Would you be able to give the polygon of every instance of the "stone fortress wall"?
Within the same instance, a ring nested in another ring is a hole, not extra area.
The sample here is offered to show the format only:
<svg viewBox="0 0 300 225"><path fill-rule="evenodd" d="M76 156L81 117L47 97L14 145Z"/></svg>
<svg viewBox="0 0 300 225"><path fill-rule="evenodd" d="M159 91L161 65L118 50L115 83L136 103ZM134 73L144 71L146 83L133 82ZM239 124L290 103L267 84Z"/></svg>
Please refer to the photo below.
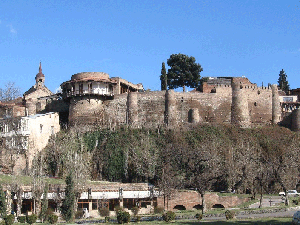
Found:
<svg viewBox="0 0 300 225"><path fill-rule="evenodd" d="M161 91L130 92L116 95L111 99L107 99L100 96L75 96L70 100L69 115L69 121L71 125L78 124L92 124L106 127L107 126L112 127L124 124L128 124L133 127L143 127L176 126L181 124L194 123L231 123L243 127L249 127L258 125L262 125L281 122L282 118L277 86L259 87L255 84L253 84L246 78L238 78L232 78L230 84L217 84L210 87L205 86L205 92L194 91L182 93L173 90Z"/></svg>
<svg viewBox="0 0 300 225"><path fill-rule="evenodd" d="M107 73L99 72L83 72L72 75L71 80L64 82L61 86L63 91L62 98L53 99L51 94L42 83L38 85L40 80L36 80L36 84L33 88L34 92L28 91L24 97L26 104L26 109L29 115L33 115L39 112L43 113L52 111L61 113L59 115L66 115L69 125L94 125L104 127L114 127L127 124L133 127L154 127L167 126L171 127L191 123L229 123L242 127L249 127L274 123L275 124L281 123L285 119L285 125L295 130L300 130L300 113L295 112L292 114L283 114L280 103L277 85L269 85L266 87L259 87L244 77L226 77L210 78L202 84L198 91L194 90L189 92L177 92L173 90L163 91L144 91L142 84L133 84L121 78L117 77L110 78ZM40 71L37 77L43 76L40 65ZM288 115L288 119L284 118Z"/></svg>

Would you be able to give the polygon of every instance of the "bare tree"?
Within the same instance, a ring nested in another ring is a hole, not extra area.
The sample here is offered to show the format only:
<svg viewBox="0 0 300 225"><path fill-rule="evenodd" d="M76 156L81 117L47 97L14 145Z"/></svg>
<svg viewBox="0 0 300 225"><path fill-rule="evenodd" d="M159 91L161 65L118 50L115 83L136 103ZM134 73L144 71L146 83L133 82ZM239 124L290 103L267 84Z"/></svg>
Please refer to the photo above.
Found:
<svg viewBox="0 0 300 225"><path fill-rule="evenodd" d="M20 92L20 88L16 86L14 82L10 82L6 83L4 88L0 88L0 101L10 101L15 99L21 95Z"/></svg>

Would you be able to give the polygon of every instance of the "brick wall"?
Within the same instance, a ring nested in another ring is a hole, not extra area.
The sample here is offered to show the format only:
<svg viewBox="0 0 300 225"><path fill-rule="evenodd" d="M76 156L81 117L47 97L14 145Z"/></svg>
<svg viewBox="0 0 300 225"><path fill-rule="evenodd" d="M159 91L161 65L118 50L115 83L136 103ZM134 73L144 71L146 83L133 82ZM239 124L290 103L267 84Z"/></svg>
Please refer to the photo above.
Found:
<svg viewBox="0 0 300 225"><path fill-rule="evenodd" d="M168 201L166 199L165 204L165 209L171 210L175 210L177 209L173 209L177 206L184 206L187 210L191 210L195 209L199 206L203 207L202 206L202 200L201 196L198 192L189 190L190 191L177 191L175 190ZM246 198L241 198L237 196L220 196L215 193L205 193L204 198L205 198L206 206L207 210L212 208L216 205L221 205L225 207L223 208L230 208L238 205L248 201L250 199ZM164 200L163 196L160 196L157 200L158 207L160 207L164 208ZM167 205L168 205L168 209L167 209Z"/></svg>

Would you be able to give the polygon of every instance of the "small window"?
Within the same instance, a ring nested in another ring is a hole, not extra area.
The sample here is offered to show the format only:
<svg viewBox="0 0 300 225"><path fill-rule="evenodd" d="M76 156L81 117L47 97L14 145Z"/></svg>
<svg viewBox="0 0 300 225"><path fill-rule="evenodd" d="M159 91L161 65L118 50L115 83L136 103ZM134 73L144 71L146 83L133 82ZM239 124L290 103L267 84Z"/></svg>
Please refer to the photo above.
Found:
<svg viewBox="0 0 300 225"><path fill-rule="evenodd" d="M54 126L51 126L51 133L53 136L54 132Z"/></svg>
<svg viewBox="0 0 300 225"><path fill-rule="evenodd" d="M40 133L44 132L43 131L43 126L44 125L40 124Z"/></svg>

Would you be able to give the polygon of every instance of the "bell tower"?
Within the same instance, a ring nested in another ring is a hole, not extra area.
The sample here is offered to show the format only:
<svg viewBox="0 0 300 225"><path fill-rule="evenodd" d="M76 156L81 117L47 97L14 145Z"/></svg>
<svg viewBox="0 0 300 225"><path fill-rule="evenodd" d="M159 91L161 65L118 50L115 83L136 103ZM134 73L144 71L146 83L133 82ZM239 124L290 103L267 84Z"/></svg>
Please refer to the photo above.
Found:
<svg viewBox="0 0 300 225"><path fill-rule="evenodd" d="M37 74L35 78L36 82L36 88L43 87L44 85L45 80L45 76L42 72L42 68L41 63L40 61L39 68L39 73Z"/></svg>

